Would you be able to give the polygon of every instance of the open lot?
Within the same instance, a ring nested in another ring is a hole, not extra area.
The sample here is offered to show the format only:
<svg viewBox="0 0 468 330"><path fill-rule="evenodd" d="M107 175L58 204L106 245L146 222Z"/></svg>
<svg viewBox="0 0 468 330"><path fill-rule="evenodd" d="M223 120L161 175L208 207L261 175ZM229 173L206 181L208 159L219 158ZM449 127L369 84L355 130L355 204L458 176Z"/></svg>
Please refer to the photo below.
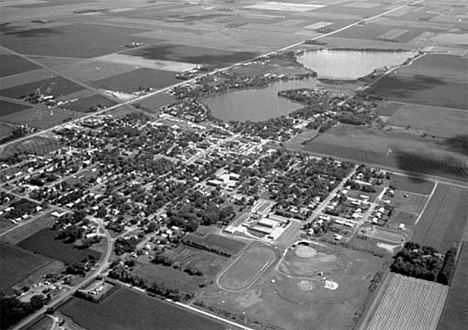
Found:
<svg viewBox="0 0 468 330"><path fill-rule="evenodd" d="M457 180L468 181L468 157L454 141L442 140L427 138L401 132L376 131L367 128L348 125L340 125L320 135L312 141L305 145L304 150L352 160L358 162L374 164L398 169L406 173L417 174L422 176L426 174L435 175Z"/></svg>
<svg viewBox="0 0 468 330"><path fill-rule="evenodd" d="M468 242L464 242L458 258L458 264L448 292L448 296L438 325L436 330L442 330L463 329L466 325L468 321L468 283L466 280L468 277Z"/></svg>
<svg viewBox="0 0 468 330"><path fill-rule="evenodd" d="M398 190L417 194L428 195L432 192L434 186L434 182L417 178L400 175L396 174L392 174L389 184Z"/></svg>
<svg viewBox="0 0 468 330"><path fill-rule="evenodd" d="M295 329L300 330L311 329L311 323L314 329L342 329L351 324L356 310L360 307L368 293L367 288L376 271L382 266L384 260L364 253L325 244L311 244L309 248L313 253L297 253L292 248L288 251L285 258L278 267L270 267L250 288L238 291L222 290L216 285L210 286L200 294L199 299L208 305L224 310L241 318L247 317L247 325L254 321L284 329ZM234 262L233 267L240 268L238 264ZM325 273L319 275L320 270Z"/></svg>
<svg viewBox="0 0 468 330"><path fill-rule="evenodd" d="M18 243L18 246L54 259L59 260L65 263L74 263L82 261L90 255L96 258L99 258L101 254L95 251L88 249L78 249L72 244L66 244L60 240L56 240L57 232L48 228L44 228L33 235L25 239Z"/></svg>
<svg viewBox="0 0 468 330"><path fill-rule="evenodd" d="M465 227L467 223L468 215L468 208L465 206L468 199L468 190L443 184L439 184L427 207L421 217L414 231L413 241L436 248L443 254L457 241L461 239Z"/></svg>
<svg viewBox="0 0 468 330"><path fill-rule="evenodd" d="M391 201L390 205L394 206L396 210L408 212L418 215L422 210L428 199L426 196L417 194L407 193L403 191L396 191L394 197L384 197Z"/></svg>
<svg viewBox="0 0 468 330"><path fill-rule="evenodd" d="M4 77L16 74L27 72L39 68L37 65L22 58L18 56L14 55L10 55L0 54L0 63L2 64L0 70L0 77Z"/></svg>
<svg viewBox="0 0 468 330"><path fill-rule="evenodd" d="M405 231L401 233L404 234L411 232L414 229L415 223L417 219L417 215L416 214L403 211L399 210L395 210L387 223L388 227L394 230L398 230L398 228L400 224L404 224L405 226Z"/></svg>
<svg viewBox="0 0 468 330"><path fill-rule="evenodd" d="M151 298L144 294L125 288L121 288L98 304L93 303L84 299L74 298L60 308L60 312L72 318L75 323L89 330L113 330L146 329L185 330L199 329L214 330L224 330L226 326L220 323L195 314L167 302Z"/></svg>
<svg viewBox="0 0 468 330"><path fill-rule="evenodd" d="M392 279L369 325L364 329L371 330L410 329L415 330L435 330L444 305L448 290L448 287L440 284L423 280L408 277L397 274L392 274Z"/></svg>
<svg viewBox="0 0 468 330"><path fill-rule="evenodd" d="M53 262L53 260L30 252L12 245L0 243L0 276L1 278L0 291L10 288L13 285L41 268Z"/></svg>
<svg viewBox="0 0 468 330"><path fill-rule="evenodd" d="M191 276L180 269L176 269L170 266L159 265L148 263L139 263L134 270L135 274L147 280L150 286L153 282L162 283L167 287L179 290L184 293L194 293L199 289L199 285L203 284L206 279L202 276Z"/></svg>

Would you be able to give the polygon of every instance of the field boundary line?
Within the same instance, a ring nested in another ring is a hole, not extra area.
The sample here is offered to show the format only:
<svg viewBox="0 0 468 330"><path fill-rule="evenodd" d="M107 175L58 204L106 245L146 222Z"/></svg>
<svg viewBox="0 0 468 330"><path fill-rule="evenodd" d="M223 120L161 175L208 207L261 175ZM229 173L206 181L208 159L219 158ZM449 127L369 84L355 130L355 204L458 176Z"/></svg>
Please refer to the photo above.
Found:
<svg viewBox="0 0 468 330"><path fill-rule="evenodd" d="M189 305L184 304L179 302L172 302L176 305L192 311L203 315L220 321L234 326L240 328L244 330L253 330L255 329L240 324L221 317L211 313L202 310Z"/></svg>
<svg viewBox="0 0 468 330"><path fill-rule="evenodd" d="M424 213L427 207L430 203L435 192L438 186L438 182L435 182L435 183L434 187L425 204L423 208L419 214L419 215L415 222L415 227L419 221Z"/></svg>

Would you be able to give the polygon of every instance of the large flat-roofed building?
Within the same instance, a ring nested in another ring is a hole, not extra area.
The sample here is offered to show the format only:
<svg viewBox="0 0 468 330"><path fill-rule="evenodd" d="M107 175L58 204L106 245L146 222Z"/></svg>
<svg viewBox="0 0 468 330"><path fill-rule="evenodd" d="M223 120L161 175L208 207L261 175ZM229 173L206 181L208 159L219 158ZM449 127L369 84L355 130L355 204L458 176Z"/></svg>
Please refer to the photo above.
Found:
<svg viewBox="0 0 468 330"><path fill-rule="evenodd" d="M277 221L270 219L266 218L262 218L264 219L259 220L257 224L258 225L270 228L274 228L278 226L279 223Z"/></svg>
<svg viewBox="0 0 468 330"><path fill-rule="evenodd" d="M250 227L250 230L261 233L267 235L271 234L273 232L274 228L267 227L259 225L255 225L255 226Z"/></svg>

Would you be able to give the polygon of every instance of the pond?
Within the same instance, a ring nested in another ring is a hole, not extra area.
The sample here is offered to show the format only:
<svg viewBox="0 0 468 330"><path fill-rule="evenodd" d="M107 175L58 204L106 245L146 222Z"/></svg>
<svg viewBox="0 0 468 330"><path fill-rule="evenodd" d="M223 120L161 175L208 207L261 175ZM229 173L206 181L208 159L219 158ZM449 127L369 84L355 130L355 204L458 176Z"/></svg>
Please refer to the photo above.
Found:
<svg viewBox="0 0 468 330"><path fill-rule="evenodd" d="M297 60L305 67L318 73L318 78L322 78L340 80L355 80L371 73L376 69L395 66L403 64L409 58L417 55L417 52L403 51L358 51L336 50L321 50L323 51L305 52L304 54L297 56Z"/></svg>
<svg viewBox="0 0 468 330"><path fill-rule="evenodd" d="M214 117L224 121L248 121L259 122L289 114L303 106L300 104L292 102L287 99L277 95L278 91L303 88L316 88L317 81L313 79L305 79L303 80L294 80L274 83L265 88L238 90L215 95L204 100L202 102L209 107Z"/></svg>

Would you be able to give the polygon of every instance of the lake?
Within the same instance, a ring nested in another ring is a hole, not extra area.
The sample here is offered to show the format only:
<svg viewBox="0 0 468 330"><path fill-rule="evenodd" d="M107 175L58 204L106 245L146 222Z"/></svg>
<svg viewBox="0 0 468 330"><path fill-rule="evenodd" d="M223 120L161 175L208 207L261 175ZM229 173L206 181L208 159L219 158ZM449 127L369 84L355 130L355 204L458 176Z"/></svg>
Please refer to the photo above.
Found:
<svg viewBox="0 0 468 330"><path fill-rule="evenodd" d="M323 78L341 80L354 80L372 73L375 69L400 65L404 63L409 58L415 56L418 52L403 51L405 52L371 51L356 51L334 50L321 50L323 51L305 52L304 54L297 56L297 61L306 67L318 73L318 78Z"/></svg>
<svg viewBox="0 0 468 330"><path fill-rule="evenodd" d="M296 80L274 83L265 88L251 89L230 91L226 93L218 94L201 101L209 107L214 117L224 121L248 121L259 122L289 114L295 110L303 107L301 104L295 103L277 95L278 91L303 88L316 88L317 81L313 79L306 79L302 80Z"/></svg>

